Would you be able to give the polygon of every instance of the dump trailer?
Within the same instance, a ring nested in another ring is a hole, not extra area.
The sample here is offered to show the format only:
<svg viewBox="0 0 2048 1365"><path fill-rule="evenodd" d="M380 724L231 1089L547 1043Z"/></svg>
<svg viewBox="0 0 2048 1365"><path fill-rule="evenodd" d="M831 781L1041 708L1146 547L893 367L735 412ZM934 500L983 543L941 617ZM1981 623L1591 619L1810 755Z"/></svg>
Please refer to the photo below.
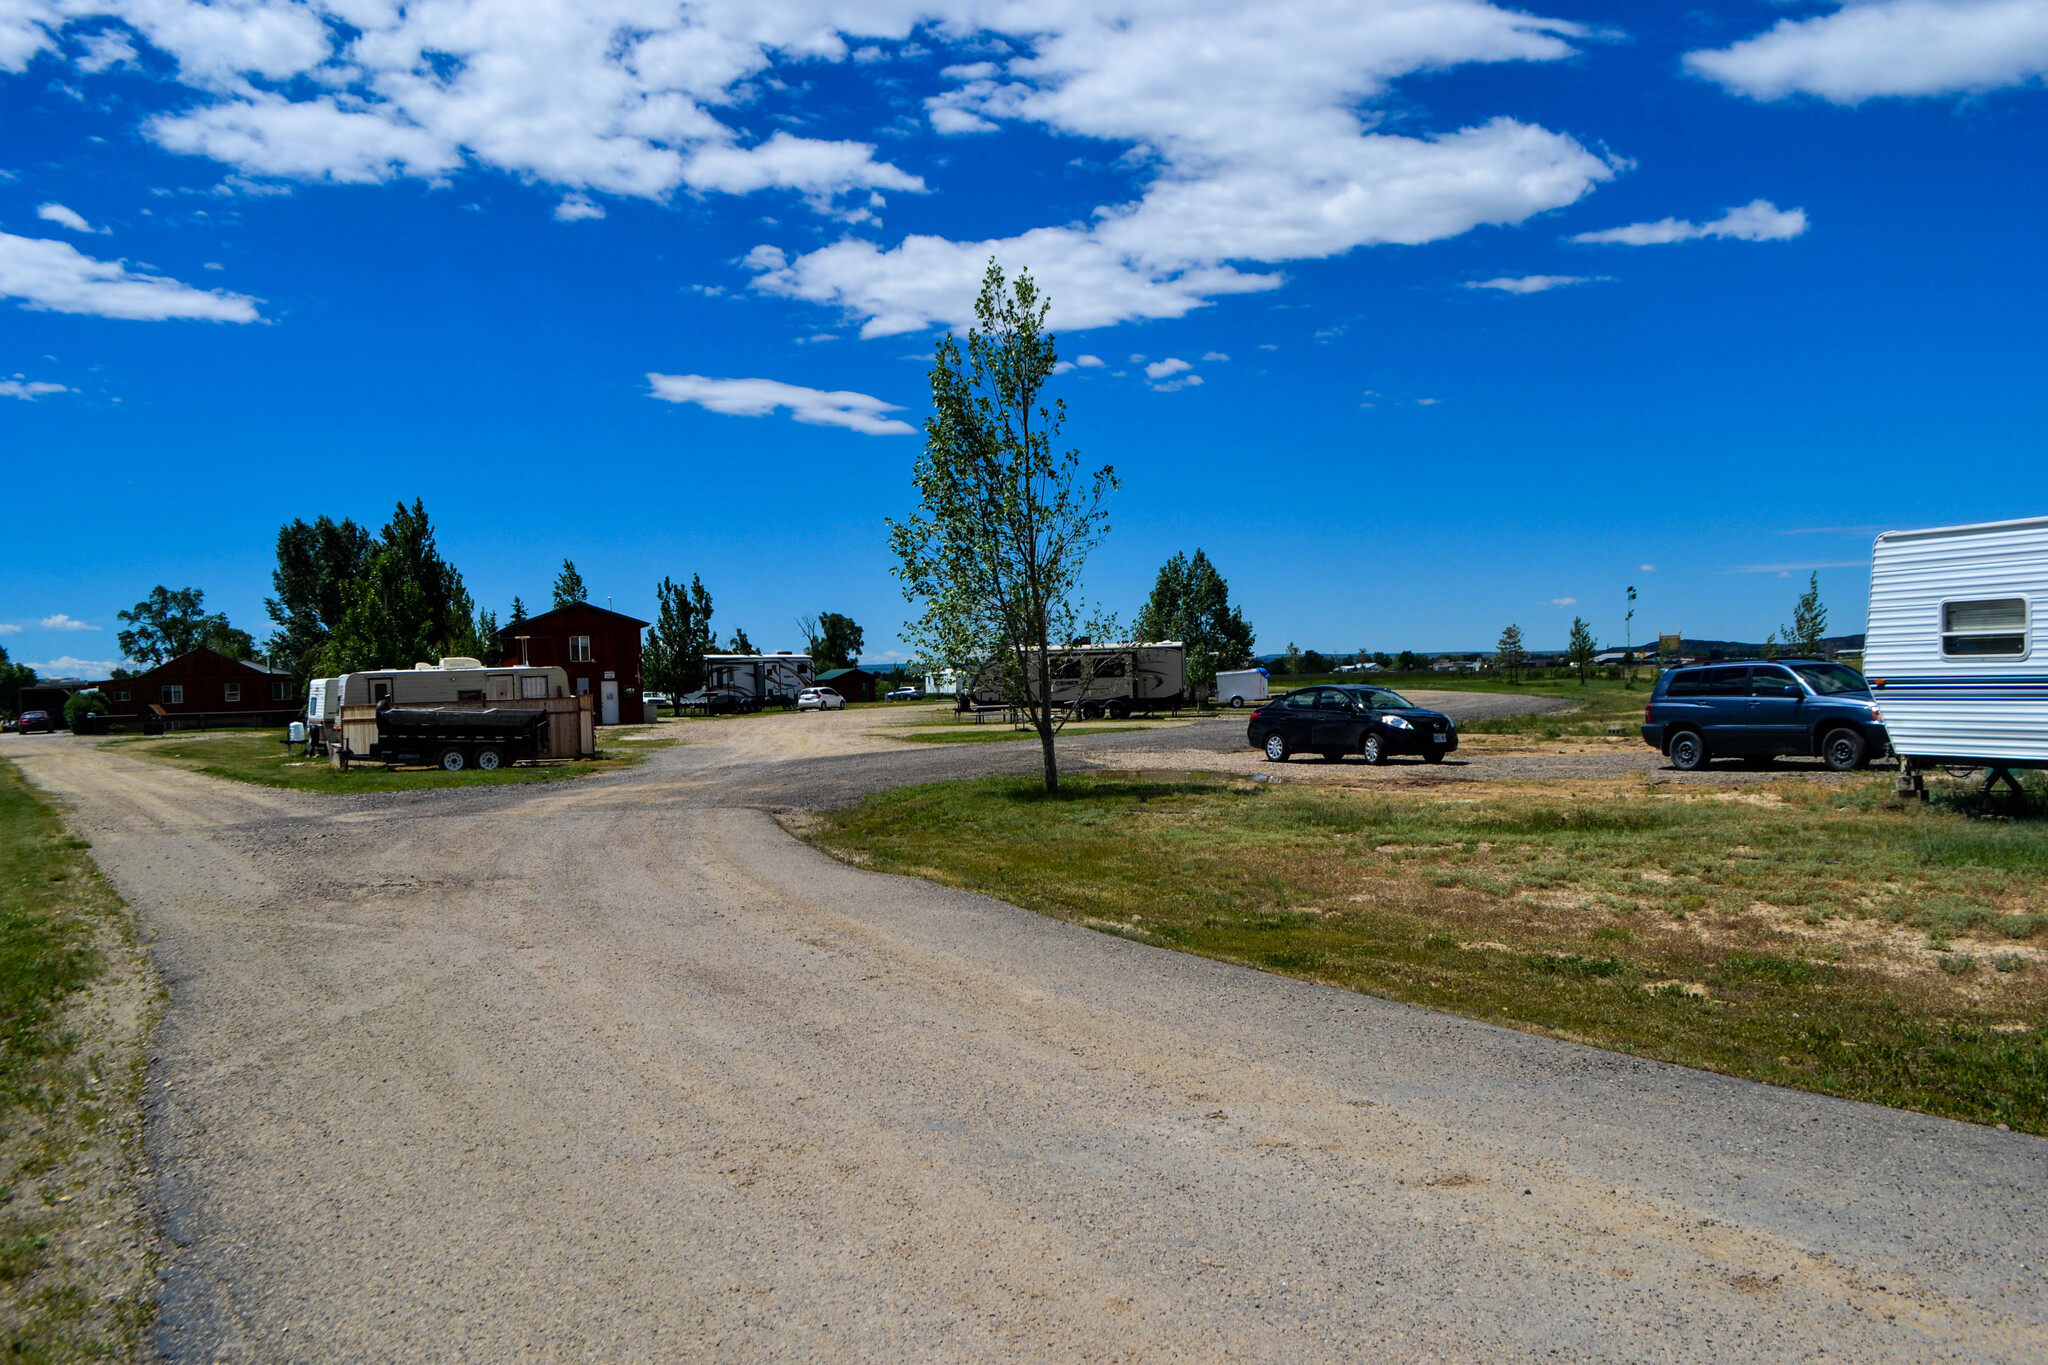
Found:
<svg viewBox="0 0 2048 1365"><path fill-rule="evenodd" d="M522 759L530 760L546 755L549 727L548 714L537 710L463 706L403 707L384 703L377 708L377 738L369 753L354 756L385 763L426 763L454 772L472 768L491 772Z"/></svg>

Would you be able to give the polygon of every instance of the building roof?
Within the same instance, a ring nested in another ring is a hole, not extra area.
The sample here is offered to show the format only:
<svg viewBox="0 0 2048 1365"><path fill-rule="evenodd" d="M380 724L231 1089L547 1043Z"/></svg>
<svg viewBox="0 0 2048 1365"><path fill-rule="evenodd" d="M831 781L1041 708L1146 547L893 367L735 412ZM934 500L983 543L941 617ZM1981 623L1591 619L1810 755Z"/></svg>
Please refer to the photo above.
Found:
<svg viewBox="0 0 2048 1365"><path fill-rule="evenodd" d="M649 626L649 622L604 608L599 608L587 602L580 602L535 615L501 627L498 634L501 639L514 638L520 633L535 634L534 626L545 628L556 618L574 613L594 613L599 616L612 618L622 625L637 629Z"/></svg>
<svg viewBox="0 0 2048 1365"><path fill-rule="evenodd" d="M868 670L856 666L830 670L816 674L816 680L821 683L834 679L857 673L869 676L875 676Z"/></svg>

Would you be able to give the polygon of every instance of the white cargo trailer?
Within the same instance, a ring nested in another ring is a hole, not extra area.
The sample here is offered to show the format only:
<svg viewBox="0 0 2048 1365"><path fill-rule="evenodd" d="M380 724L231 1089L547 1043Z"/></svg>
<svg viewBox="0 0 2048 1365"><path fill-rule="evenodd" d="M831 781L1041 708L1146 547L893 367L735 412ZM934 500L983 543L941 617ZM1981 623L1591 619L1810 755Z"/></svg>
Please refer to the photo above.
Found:
<svg viewBox="0 0 2048 1365"><path fill-rule="evenodd" d="M815 663L808 655L781 653L769 655L705 655L706 683L699 696L707 709L715 711L754 711L769 706L794 706L799 694L815 684Z"/></svg>
<svg viewBox="0 0 2048 1365"><path fill-rule="evenodd" d="M1219 672L1216 677L1214 696L1219 704L1239 707L1261 704L1270 698L1269 674L1262 667L1244 670Z"/></svg>
<svg viewBox="0 0 2048 1365"><path fill-rule="evenodd" d="M1176 710L1197 700L1187 686L1184 645L1177 641L1074 645L1054 651L1051 656L1051 699L1056 706L1076 705L1084 715L1125 716L1135 711ZM974 705L989 707L1005 705L1011 701L1002 685L1000 665L991 663L977 676L970 695L962 695L962 710L970 699Z"/></svg>
<svg viewBox="0 0 2048 1365"><path fill-rule="evenodd" d="M2033 659L2032 606L2048 602L2048 517L1882 534L1874 542L1867 634L1863 663L1893 749L1907 766L1964 765L2005 769L2048 766L2048 650L2041 661Z"/></svg>

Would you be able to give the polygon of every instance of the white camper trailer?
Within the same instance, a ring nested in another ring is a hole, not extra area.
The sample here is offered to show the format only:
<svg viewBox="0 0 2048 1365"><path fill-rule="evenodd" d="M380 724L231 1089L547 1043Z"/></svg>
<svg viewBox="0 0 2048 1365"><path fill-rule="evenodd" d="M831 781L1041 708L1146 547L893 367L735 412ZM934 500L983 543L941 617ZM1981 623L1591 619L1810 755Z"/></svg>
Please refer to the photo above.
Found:
<svg viewBox="0 0 2048 1365"><path fill-rule="evenodd" d="M1241 707L1263 703L1270 698L1270 684L1267 670L1260 668L1220 672L1216 676L1214 695L1219 704Z"/></svg>
<svg viewBox="0 0 2048 1365"><path fill-rule="evenodd" d="M1893 749L1908 766L1963 764L2001 769L2048 766L2048 647L2040 661L2033 658L2033 606L2048 603L2048 517L1966 526L1883 533L1874 544L1864 668Z"/></svg>
<svg viewBox="0 0 2048 1365"><path fill-rule="evenodd" d="M1056 706L1077 705L1084 715L1107 715L1119 718L1137 711L1180 708L1197 700L1187 687L1184 645L1177 641L1074 645L1051 653L1051 699ZM1008 704L998 663L986 666L976 678L971 694L962 696L961 705L998 706Z"/></svg>
<svg viewBox="0 0 2048 1365"><path fill-rule="evenodd" d="M409 669L367 671L314 680L308 691L308 753L330 752L345 745L355 753L367 753L375 728L374 713L367 710L386 700L397 706L461 705L522 707L562 714L567 719L551 722L560 732L551 739L553 754L564 757L595 751L582 737L565 670L558 667L507 666L488 668L472 658L448 657L436 664L420 663ZM351 724L360 728L351 741L343 727L344 708L364 708L350 711Z"/></svg>
<svg viewBox="0 0 2048 1365"><path fill-rule="evenodd" d="M768 706L794 706L799 694L815 685L815 663L809 656L791 653L767 655L705 655L706 683L699 696L708 711L756 711Z"/></svg>

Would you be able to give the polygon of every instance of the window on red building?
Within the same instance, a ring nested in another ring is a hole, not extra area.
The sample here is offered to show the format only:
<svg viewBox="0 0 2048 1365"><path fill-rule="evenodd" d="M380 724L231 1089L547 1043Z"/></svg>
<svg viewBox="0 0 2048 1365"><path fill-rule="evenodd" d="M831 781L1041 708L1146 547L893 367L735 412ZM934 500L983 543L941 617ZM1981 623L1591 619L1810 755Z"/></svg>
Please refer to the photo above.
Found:
<svg viewBox="0 0 2048 1365"><path fill-rule="evenodd" d="M571 636L570 641L570 661L577 663L589 663L592 659L590 637L586 636Z"/></svg>

